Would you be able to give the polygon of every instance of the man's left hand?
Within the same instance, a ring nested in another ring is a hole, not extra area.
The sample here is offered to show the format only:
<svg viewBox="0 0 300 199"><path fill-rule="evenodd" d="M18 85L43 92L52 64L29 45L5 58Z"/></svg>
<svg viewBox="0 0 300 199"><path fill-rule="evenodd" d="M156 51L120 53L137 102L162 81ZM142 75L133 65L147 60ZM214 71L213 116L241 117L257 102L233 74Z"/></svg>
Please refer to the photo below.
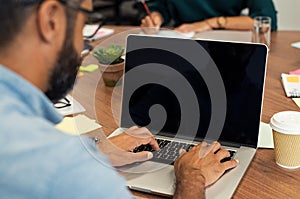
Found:
<svg viewBox="0 0 300 199"><path fill-rule="evenodd" d="M159 146L151 132L146 128L143 127L141 128L134 126L119 135L110 138L105 141L100 141L102 142L98 146L102 152L106 154L109 158L113 166L121 166L132 163L145 161L151 159L154 155L148 151L144 151L135 153L131 152L138 146L143 145L150 144L154 150L159 150Z"/></svg>

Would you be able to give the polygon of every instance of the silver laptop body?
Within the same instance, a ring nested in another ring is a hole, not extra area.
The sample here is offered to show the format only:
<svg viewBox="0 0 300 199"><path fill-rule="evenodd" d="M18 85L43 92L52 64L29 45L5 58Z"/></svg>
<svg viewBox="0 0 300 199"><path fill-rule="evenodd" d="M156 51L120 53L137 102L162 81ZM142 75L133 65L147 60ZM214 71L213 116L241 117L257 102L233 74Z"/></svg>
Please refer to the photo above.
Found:
<svg viewBox="0 0 300 199"><path fill-rule="evenodd" d="M217 140L226 148L236 152L234 157L240 161L238 167L226 172L218 181L206 189L206 198L231 198L256 152L262 103L267 53L267 48L263 45L258 44L205 40L197 40L141 36L137 35L131 35L127 38L125 72L123 83L123 92L121 122L120 127L112 136L133 125L146 126L154 133L156 138L174 140L190 144L197 144L204 140L208 142ZM175 180L174 169L173 165L149 161L137 163L118 168L127 180L127 184L130 189L172 197L175 190ZM191 86L183 87L177 85L186 83ZM193 90L193 94L185 93L189 89ZM189 100L194 97L198 105Z"/></svg>

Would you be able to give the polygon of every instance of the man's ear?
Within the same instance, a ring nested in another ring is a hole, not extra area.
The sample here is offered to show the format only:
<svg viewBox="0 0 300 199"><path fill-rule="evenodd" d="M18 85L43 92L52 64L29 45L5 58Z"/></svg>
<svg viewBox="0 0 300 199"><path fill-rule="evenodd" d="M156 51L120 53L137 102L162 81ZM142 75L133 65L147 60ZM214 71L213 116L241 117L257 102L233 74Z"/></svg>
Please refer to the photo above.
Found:
<svg viewBox="0 0 300 199"><path fill-rule="evenodd" d="M55 42L58 39L64 39L66 28L66 20L64 8L59 2L55 1L44 1L40 6L40 7L37 14L37 27L40 36L43 41L49 43Z"/></svg>

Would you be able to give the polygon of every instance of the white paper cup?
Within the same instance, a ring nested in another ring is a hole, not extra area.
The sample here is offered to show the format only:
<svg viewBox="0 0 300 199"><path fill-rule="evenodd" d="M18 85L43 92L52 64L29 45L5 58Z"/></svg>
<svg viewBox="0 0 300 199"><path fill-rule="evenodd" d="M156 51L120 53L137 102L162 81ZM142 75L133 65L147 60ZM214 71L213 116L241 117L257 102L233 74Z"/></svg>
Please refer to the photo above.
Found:
<svg viewBox="0 0 300 199"><path fill-rule="evenodd" d="M286 111L277 113L271 118L270 125L272 129L273 133L274 146L275 156L275 160L278 165L285 168L292 169L300 168L300 112L292 111Z"/></svg>

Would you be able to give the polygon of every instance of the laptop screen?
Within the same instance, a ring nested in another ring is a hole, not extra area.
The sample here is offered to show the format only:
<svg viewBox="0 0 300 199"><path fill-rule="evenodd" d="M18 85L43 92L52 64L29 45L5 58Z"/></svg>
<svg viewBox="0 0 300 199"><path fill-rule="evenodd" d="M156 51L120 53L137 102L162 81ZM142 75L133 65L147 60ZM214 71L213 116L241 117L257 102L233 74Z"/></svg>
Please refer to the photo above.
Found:
<svg viewBox="0 0 300 199"><path fill-rule="evenodd" d="M267 49L264 45L256 44L218 41L181 39L131 35L127 39L125 70L123 89L122 110L121 119L121 127L128 128L134 125L145 126L155 134L198 141L207 140L217 140L223 143L256 147L258 138L264 83Z"/></svg>

